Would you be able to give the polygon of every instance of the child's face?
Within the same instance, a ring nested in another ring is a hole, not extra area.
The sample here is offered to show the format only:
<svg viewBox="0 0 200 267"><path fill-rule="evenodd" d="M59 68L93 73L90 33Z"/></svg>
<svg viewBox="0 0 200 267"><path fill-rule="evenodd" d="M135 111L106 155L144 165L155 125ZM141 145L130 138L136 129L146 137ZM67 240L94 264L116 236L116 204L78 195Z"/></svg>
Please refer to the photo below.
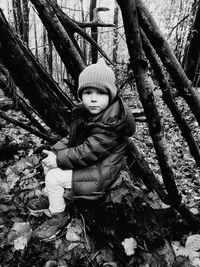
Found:
<svg viewBox="0 0 200 267"><path fill-rule="evenodd" d="M84 89L82 93L82 101L85 107L90 113L95 115L100 113L101 112L105 109L106 109L109 103L109 94L100 90L92 88L86 88L88 89Z"/></svg>

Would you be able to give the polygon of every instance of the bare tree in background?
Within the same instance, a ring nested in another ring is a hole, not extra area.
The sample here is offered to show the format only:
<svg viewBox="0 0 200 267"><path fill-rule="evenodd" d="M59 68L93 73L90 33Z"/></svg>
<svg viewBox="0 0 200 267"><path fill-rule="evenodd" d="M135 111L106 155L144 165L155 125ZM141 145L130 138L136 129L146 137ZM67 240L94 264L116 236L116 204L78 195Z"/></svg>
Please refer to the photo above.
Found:
<svg viewBox="0 0 200 267"><path fill-rule="evenodd" d="M118 45L118 25L119 13L119 9L117 4L115 4L114 15L114 23L115 27L114 29L113 44L113 62L116 63L117 63L117 59Z"/></svg>
<svg viewBox="0 0 200 267"><path fill-rule="evenodd" d="M90 21L93 21L94 17L94 15L93 17L94 11L96 7L97 1L95 0L90 0L90 8L89 13L90 17ZM98 53L97 49L92 46L91 49L91 55L92 63L96 63L98 58ZM94 42L98 42L98 31L96 26L92 26L91 29L91 37L96 41Z"/></svg>
<svg viewBox="0 0 200 267"><path fill-rule="evenodd" d="M196 86L198 84L199 76L198 70L200 62L200 2L199 0L197 7L196 13L193 25L192 26L191 31L189 36L188 45L185 55L184 61L184 69L189 79L193 82L194 86Z"/></svg>
<svg viewBox="0 0 200 267"><path fill-rule="evenodd" d="M15 22L15 27L16 31L24 42L28 45L29 41L29 13L28 0L12 0L13 12L13 14Z"/></svg>

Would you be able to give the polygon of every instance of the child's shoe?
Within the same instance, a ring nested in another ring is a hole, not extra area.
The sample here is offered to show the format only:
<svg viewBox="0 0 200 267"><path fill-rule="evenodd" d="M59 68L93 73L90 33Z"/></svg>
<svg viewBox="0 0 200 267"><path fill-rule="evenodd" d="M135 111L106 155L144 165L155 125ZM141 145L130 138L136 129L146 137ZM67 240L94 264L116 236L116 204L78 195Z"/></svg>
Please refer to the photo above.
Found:
<svg viewBox="0 0 200 267"><path fill-rule="evenodd" d="M48 217L49 215L49 209L48 211L49 205L49 201L47 196L42 195L36 198L34 198L30 200L29 201L27 205L28 208L30 212L30 215L36 216L36 217L40 216L45 213Z"/></svg>
<svg viewBox="0 0 200 267"><path fill-rule="evenodd" d="M43 224L36 228L33 232L34 236L35 236L43 240L44 241L49 242L54 240L58 237L60 237L66 225L69 223L70 217L69 213L65 211L62 211L64 212L52 214L52 217L46 220Z"/></svg>

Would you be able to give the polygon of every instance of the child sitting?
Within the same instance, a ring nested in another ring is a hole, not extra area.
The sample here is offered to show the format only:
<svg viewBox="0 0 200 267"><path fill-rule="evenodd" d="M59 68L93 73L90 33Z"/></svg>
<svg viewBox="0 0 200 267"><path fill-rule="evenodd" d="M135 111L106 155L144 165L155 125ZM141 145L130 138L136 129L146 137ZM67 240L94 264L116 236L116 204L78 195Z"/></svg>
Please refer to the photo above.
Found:
<svg viewBox="0 0 200 267"><path fill-rule="evenodd" d="M121 169L126 146L125 137L133 135L135 128L135 123L134 118L130 110L123 102L117 94L117 89L115 85L115 75L111 68L108 67L102 58L98 62L87 67L82 71L79 77L78 96L83 103L72 111L69 139L64 138L53 146L51 151L43 150L48 155L42 162L48 170L45 179L45 188L48 198L41 197L37 199L33 199L29 201L28 206L32 213L43 212L47 209L51 212L52 216L40 226L34 230L34 235L44 240L48 240L58 232L58 230L68 223L69 217L65 202L63 195L66 188L70 190L71 198L82 198L94 200L104 195L111 185L119 176Z"/></svg>

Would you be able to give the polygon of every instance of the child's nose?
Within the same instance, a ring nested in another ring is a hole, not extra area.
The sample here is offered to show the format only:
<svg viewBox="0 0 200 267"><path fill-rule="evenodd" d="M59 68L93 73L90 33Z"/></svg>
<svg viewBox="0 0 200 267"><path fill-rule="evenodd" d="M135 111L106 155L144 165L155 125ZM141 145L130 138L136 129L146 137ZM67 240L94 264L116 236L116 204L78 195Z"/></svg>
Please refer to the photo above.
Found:
<svg viewBox="0 0 200 267"><path fill-rule="evenodd" d="M97 97L96 93L92 93L91 95L91 99L92 101L96 101L96 95Z"/></svg>

